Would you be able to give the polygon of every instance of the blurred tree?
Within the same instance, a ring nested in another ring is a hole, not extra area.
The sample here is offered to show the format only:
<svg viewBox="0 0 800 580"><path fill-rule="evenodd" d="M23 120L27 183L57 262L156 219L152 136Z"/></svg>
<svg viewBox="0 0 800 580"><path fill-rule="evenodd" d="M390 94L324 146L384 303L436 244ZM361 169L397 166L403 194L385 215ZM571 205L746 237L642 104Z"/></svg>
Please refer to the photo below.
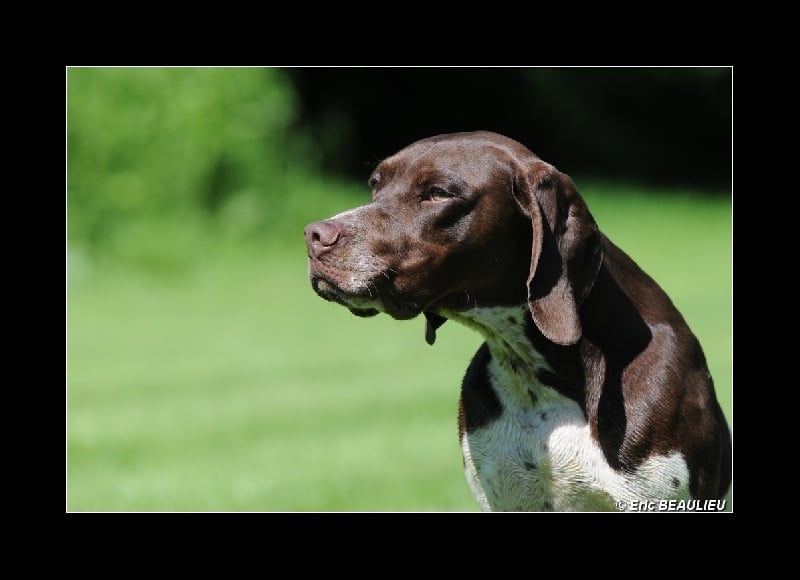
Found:
<svg viewBox="0 0 800 580"><path fill-rule="evenodd" d="M265 222L279 218L269 212L278 213L290 169L302 163L303 143L289 132L296 109L295 94L283 71L276 69L228 68L71 68L67 74L68 232L70 239L95 247L104 244L125 222L154 223L165 214L180 216L203 212L235 214L239 219Z"/></svg>

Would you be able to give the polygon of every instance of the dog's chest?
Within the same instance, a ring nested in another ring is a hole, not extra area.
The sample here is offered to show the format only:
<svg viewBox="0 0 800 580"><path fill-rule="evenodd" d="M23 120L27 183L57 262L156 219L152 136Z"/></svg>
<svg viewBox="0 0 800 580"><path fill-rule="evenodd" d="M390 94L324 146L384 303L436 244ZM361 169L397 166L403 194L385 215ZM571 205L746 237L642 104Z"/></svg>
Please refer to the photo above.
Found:
<svg viewBox="0 0 800 580"><path fill-rule="evenodd" d="M580 409L567 401L560 404L555 402L527 409L505 409L500 417L488 425L462 435L461 443L467 477L473 493L482 509L495 511L606 510L614 508L614 497L606 480L613 479L610 468L600 453L596 453L588 431L588 427Z"/></svg>
<svg viewBox="0 0 800 580"><path fill-rule="evenodd" d="M492 333L486 334L492 356L487 362L485 376L501 409L490 420L480 422L478 427L463 429L461 443L467 479L480 508L487 511L590 511L613 510L634 500L688 498L688 468L679 453L649 458L633 472L617 471L610 466L597 442L591 434L588 422L578 403L539 382L536 371L547 364L526 339L523 331L510 325L501 329L502 343L493 339ZM502 312L481 312L481 321L499 324L498 320L510 320L516 317L503 308Z"/></svg>

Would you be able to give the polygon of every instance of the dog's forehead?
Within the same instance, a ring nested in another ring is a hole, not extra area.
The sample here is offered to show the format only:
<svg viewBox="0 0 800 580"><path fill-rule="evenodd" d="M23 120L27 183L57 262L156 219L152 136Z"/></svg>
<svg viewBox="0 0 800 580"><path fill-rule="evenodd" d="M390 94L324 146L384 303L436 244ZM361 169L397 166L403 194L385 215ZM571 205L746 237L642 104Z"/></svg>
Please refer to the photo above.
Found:
<svg viewBox="0 0 800 580"><path fill-rule="evenodd" d="M503 167L508 166L510 157L504 150L484 141L453 138L454 139L425 140L414 143L382 161L372 174L370 181L375 185L397 179L423 180L427 177L443 175L456 175L467 181L479 182Z"/></svg>

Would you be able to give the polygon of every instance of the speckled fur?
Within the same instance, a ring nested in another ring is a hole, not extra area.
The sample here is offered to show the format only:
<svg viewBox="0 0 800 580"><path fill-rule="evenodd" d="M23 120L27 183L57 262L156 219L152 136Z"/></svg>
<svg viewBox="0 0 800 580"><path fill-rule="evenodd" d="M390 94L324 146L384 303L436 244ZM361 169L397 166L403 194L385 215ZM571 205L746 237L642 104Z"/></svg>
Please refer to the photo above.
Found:
<svg viewBox="0 0 800 580"><path fill-rule="evenodd" d="M653 455L631 472L617 471L608 464L598 443L592 436L585 416L579 404L538 381L536 370L547 366L545 361L524 335L524 319L528 316L527 305L516 307L479 308L459 313L446 313L449 317L479 330L485 337L492 355L487 369L490 382L504 409L499 418L472 432L462 432L461 442L466 474L472 492L481 509L487 511L593 511L614 510L635 500L690 499L688 466L680 453L674 452L666 456Z"/></svg>

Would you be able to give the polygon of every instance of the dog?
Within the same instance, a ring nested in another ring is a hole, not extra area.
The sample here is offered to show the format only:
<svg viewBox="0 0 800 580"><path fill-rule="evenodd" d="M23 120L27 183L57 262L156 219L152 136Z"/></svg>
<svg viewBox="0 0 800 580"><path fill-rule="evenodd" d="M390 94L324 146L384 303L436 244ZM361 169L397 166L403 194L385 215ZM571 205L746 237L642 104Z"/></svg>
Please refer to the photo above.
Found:
<svg viewBox="0 0 800 580"><path fill-rule="evenodd" d="M427 343L434 344L437 328L449 319L475 329L485 338L463 377L458 414L458 430L467 481L480 508L485 511L598 511L630 509L656 501L714 501L724 497L732 481L731 433L717 399L702 347L662 288L601 232L572 180L515 140L488 131L441 135L417 141L381 162L369 178L373 202L305 227L311 287L320 297L343 305L359 317L386 313L400 321L425 316Z"/></svg>

